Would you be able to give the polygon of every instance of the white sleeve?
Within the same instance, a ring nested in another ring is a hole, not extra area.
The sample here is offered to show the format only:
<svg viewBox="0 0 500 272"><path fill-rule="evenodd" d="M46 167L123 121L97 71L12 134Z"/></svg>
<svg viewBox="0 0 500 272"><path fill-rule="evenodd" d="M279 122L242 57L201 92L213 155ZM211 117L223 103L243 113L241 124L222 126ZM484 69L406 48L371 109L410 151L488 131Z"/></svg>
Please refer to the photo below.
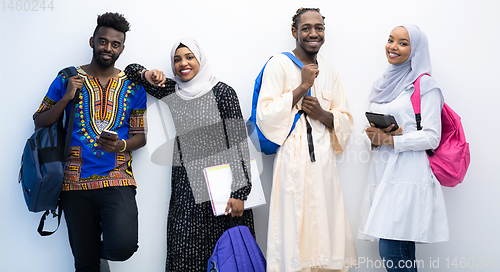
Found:
<svg viewBox="0 0 500 272"><path fill-rule="evenodd" d="M331 139L332 146L334 150L337 154L342 154L347 143L349 139L353 129L353 118L350 112L348 107L347 100L344 90L342 82L338 73L335 68L333 76L333 84L332 82L333 90L333 97L329 111L333 114L334 130L329 130Z"/></svg>
<svg viewBox="0 0 500 272"><path fill-rule="evenodd" d="M429 91L421 97L421 115L422 119L421 122L422 130L412 132L399 136L394 136L394 152L415 151L419 151L437 148L440 142L441 136L441 114L444 100L440 90L436 88Z"/></svg>

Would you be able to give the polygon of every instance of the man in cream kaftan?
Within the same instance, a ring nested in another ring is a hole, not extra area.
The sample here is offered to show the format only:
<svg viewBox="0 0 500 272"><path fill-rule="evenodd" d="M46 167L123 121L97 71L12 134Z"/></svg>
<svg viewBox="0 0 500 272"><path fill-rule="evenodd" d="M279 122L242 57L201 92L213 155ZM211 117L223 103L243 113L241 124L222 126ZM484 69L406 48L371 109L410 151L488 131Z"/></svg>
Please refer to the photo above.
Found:
<svg viewBox="0 0 500 272"><path fill-rule="evenodd" d="M334 154L342 154L351 133L353 122L348 107L341 80L335 67L321 55L317 54L317 65L320 72L314 82L310 96L316 96L323 110L332 112L334 129L329 129L321 122L302 115L289 136L295 115L301 108L303 98L292 108L292 92L301 82L301 69L283 54L278 54L268 62L264 73L257 111L257 124L265 136L271 141L282 144L277 153L274 164L273 185L270 207L267 254L267 271L319 271L349 267L357 258L353 238L345 207ZM305 117L311 123L316 162L311 162L308 147Z"/></svg>

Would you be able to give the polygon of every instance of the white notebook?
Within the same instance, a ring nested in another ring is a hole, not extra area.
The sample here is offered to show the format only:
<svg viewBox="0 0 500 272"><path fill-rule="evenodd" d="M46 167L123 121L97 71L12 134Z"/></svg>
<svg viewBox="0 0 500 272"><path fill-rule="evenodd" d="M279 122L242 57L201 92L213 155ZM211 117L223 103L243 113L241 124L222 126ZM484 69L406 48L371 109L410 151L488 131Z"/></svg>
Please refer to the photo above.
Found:
<svg viewBox="0 0 500 272"><path fill-rule="evenodd" d="M230 164L225 164L206 168L205 167L204 172L206 181L214 214L217 216L224 214L231 193L232 173L230 166ZM261 182L259 173L255 159L254 158L251 162L252 190L244 203L245 209L249 209L266 204L266 201Z"/></svg>

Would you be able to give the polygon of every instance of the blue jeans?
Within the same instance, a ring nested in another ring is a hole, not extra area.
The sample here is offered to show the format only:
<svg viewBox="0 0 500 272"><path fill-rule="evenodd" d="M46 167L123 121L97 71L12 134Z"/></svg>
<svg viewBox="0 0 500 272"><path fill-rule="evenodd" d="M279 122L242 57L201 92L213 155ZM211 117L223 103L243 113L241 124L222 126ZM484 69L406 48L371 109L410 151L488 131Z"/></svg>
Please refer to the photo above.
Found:
<svg viewBox="0 0 500 272"><path fill-rule="evenodd" d="M403 241L384 239L381 238L379 242L379 252L380 256L384 261L386 269L390 272L395 271L413 272L417 272L417 267L415 255L415 242L409 241Z"/></svg>

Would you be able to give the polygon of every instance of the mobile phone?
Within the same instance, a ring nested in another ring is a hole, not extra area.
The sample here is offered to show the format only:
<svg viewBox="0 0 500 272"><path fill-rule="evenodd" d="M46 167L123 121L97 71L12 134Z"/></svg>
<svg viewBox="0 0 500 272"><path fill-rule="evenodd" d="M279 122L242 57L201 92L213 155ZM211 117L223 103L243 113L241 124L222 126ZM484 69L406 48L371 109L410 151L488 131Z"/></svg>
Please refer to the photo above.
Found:
<svg viewBox="0 0 500 272"><path fill-rule="evenodd" d="M103 129L100 135L100 137L101 137L109 139L114 140L118 139L118 134L116 132Z"/></svg>
<svg viewBox="0 0 500 272"><path fill-rule="evenodd" d="M389 127L392 123L395 126L390 130L392 131L396 131L399 127L393 115L387 114L383 114L370 112L366 112L365 114L369 122L375 124L376 127L382 129Z"/></svg>

